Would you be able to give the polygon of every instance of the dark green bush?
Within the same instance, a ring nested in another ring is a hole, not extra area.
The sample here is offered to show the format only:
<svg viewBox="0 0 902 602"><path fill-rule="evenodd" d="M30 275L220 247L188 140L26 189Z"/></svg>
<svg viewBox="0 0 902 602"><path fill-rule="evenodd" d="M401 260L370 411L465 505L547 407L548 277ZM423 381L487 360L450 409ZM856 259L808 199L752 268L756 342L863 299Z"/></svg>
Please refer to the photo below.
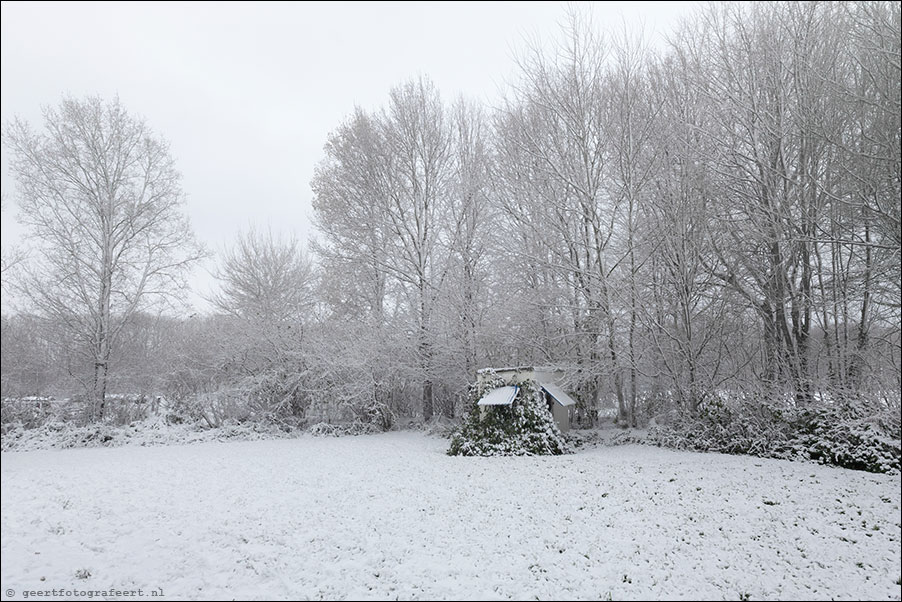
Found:
<svg viewBox="0 0 902 602"><path fill-rule="evenodd" d="M792 423L787 418L785 409L757 402L733 403L715 399L701 404L696 415L682 414L672 424L653 428L650 434L652 441L667 447L734 454L742 454L769 457L778 457L788 449L792 436Z"/></svg>
<svg viewBox="0 0 902 602"><path fill-rule="evenodd" d="M859 403L825 404L798 410L790 406L779 406L758 401L725 401L718 399L703 404L696 415L683 415L671 424L653 428L649 434L649 441L665 447L789 459L805 459L852 469L883 473L898 473L900 469L900 431L898 410Z"/></svg>
<svg viewBox="0 0 902 602"><path fill-rule="evenodd" d="M797 433L792 445L793 450L800 456L816 461L852 469L883 473L899 473L902 455L898 422L893 420L890 412L875 412L860 408L838 407L829 406L802 411L797 422Z"/></svg>

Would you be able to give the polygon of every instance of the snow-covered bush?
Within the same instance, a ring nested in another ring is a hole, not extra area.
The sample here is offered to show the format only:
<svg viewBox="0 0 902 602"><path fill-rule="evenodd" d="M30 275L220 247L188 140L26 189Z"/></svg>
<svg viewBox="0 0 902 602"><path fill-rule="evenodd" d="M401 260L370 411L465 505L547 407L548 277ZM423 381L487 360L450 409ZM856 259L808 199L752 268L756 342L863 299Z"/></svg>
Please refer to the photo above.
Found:
<svg viewBox="0 0 902 602"><path fill-rule="evenodd" d="M507 384L495 376L473 386L468 400L469 412L459 430L452 436L448 454L470 456L535 455L559 455L571 452L545 403L541 389L535 381L530 380L519 383L519 391L510 406L494 406L484 412L477 402L488 391Z"/></svg>
<svg viewBox="0 0 902 602"><path fill-rule="evenodd" d="M53 398L44 398L30 397L28 398L3 398L0 402L0 423L4 433L11 428L35 428L49 421L53 415Z"/></svg>
<svg viewBox="0 0 902 602"><path fill-rule="evenodd" d="M201 420L211 428L218 428L228 421L241 422L250 421L251 413L247 399L242 390L221 389L213 392L200 394L188 402L189 415L192 419Z"/></svg>
<svg viewBox="0 0 902 602"><path fill-rule="evenodd" d="M324 422L320 422L313 425L308 429L308 433L314 436L320 437L333 436L339 436L340 434L337 426Z"/></svg>
<svg viewBox="0 0 902 602"><path fill-rule="evenodd" d="M825 404L799 410L789 405L780 406L748 400L740 402L715 398L703 404L696 415L682 415L671 424L651 428L647 441L665 447L779 458L811 460L852 469L884 473L898 473L900 469L900 425L899 412L856 403Z"/></svg>
<svg viewBox="0 0 902 602"><path fill-rule="evenodd" d="M899 473L902 455L898 417L888 412L875 412L847 406L829 406L803 411L798 421L799 430L792 444L793 451L804 458L853 469L884 473Z"/></svg>
<svg viewBox="0 0 902 602"><path fill-rule="evenodd" d="M330 436L338 437L348 435L354 436L359 435L381 433L382 429L372 422L362 422L357 420L346 424L333 424L322 422L313 425L307 430L311 435L323 437Z"/></svg>
<svg viewBox="0 0 902 602"><path fill-rule="evenodd" d="M228 421L283 425L293 428L303 425L307 402L301 390L299 375L286 371L263 372L192 394L170 398L166 413L166 420L173 424L202 421L211 428L217 428Z"/></svg>
<svg viewBox="0 0 902 602"><path fill-rule="evenodd" d="M19 427L4 433L0 445L3 451L26 451L46 449L63 449L93 447L115 447L131 445L144 446L174 445L212 441L273 439L298 436L300 430L273 424L224 422L219 428L211 428L203 422L171 424L162 417L155 417L125 425L115 425L104 423L91 423L79 426L68 422L50 421L37 428L27 429Z"/></svg>
<svg viewBox="0 0 902 602"><path fill-rule="evenodd" d="M309 400L302 390L302 371L284 368L268 370L244 379L237 384L235 388L243 392L243 396L246 400L251 420L288 424L298 426L303 420Z"/></svg>
<svg viewBox="0 0 902 602"><path fill-rule="evenodd" d="M223 386L211 391L198 393L194 395L170 399L165 415L166 422L173 424L201 422L210 428L218 428L227 422L244 423L274 424L294 428L299 427L304 420L296 414L296 401L292 392L281 389L281 382L266 375L260 375L229 386Z"/></svg>
<svg viewBox="0 0 902 602"><path fill-rule="evenodd" d="M760 402L738 402L712 398L699 405L698 414L681 414L671 424L653 427L649 434L650 441L666 447L768 457L782 456L788 448L793 435L793 425L784 408Z"/></svg>
<svg viewBox="0 0 902 602"><path fill-rule="evenodd" d="M103 421L108 424L123 425L148 419L153 413L154 406L153 397L145 394L137 393L124 394L118 393L106 395L106 400ZM82 400L86 422L91 422L90 417L91 402L87 400Z"/></svg>

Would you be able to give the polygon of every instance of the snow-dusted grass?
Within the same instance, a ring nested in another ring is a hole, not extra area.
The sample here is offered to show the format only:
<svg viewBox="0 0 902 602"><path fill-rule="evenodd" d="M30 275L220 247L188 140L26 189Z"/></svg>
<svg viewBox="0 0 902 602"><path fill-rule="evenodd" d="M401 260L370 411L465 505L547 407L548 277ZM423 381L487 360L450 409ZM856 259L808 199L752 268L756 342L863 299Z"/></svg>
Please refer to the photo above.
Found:
<svg viewBox="0 0 902 602"><path fill-rule="evenodd" d="M392 433L372 436L216 443L151 448L135 447L6 453L2 454L2 584L6 600L9 590L161 588L169 598L242 598L660 599L830 599L900 599L900 477L758 458L679 452L637 445L593 448L570 456L486 458L445 456L448 441L415 433Z"/></svg>

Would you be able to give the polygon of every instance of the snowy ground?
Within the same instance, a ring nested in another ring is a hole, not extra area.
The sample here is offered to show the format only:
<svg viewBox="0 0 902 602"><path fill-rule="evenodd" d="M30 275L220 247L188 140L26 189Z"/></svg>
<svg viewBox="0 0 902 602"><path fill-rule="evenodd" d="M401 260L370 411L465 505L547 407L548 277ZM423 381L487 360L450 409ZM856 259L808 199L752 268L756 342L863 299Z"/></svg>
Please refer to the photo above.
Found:
<svg viewBox="0 0 902 602"><path fill-rule="evenodd" d="M808 464L743 457L678 452L637 445L588 449L571 456L548 458L470 458L445 456L447 441L410 432L368 436L218 443L149 448L145 447L2 453L2 599L23 599L24 590L160 589L170 598L585 599L900 599L900 478Z"/></svg>

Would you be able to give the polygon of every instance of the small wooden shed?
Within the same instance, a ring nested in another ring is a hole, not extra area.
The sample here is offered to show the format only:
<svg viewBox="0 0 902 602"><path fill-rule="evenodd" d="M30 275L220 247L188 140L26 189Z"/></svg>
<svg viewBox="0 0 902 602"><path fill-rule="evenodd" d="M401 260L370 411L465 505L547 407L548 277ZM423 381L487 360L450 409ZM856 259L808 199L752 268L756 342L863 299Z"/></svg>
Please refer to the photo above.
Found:
<svg viewBox="0 0 902 602"><path fill-rule="evenodd" d="M560 388L563 372L557 368L544 366L517 366L519 367L487 368L477 371L477 380L481 383L491 379L500 378L506 385L487 392L476 404L485 409L497 405L511 405L518 391L518 385L526 381L535 381L542 389L548 409L551 413L560 431L565 433L569 431L573 414L577 402Z"/></svg>

